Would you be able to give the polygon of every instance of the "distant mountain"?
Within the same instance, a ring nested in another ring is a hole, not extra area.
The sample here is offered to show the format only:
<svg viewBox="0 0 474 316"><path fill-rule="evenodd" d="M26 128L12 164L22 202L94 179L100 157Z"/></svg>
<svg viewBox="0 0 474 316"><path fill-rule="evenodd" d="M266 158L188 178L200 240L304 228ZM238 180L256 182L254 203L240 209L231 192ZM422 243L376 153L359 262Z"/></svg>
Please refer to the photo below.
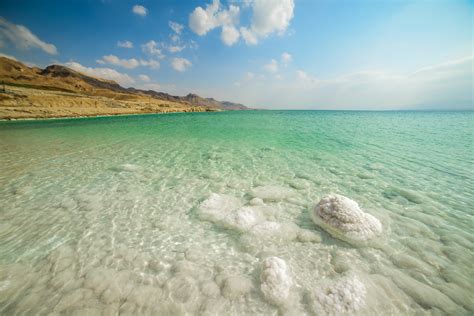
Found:
<svg viewBox="0 0 474 316"><path fill-rule="evenodd" d="M43 69L36 67L29 67L18 61L4 57L0 57L0 79L8 84L19 85L26 87L41 89L84 94L91 96L100 96L123 100L140 100L140 96L146 96L159 100L175 102L192 107L203 107L209 110L247 110L247 106L226 101L222 102L211 98L204 98L192 93L185 96L174 96L163 92L159 92L152 90L144 90L133 88L124 88L114 81L90 76L61 65L51 65Z"/></svg>

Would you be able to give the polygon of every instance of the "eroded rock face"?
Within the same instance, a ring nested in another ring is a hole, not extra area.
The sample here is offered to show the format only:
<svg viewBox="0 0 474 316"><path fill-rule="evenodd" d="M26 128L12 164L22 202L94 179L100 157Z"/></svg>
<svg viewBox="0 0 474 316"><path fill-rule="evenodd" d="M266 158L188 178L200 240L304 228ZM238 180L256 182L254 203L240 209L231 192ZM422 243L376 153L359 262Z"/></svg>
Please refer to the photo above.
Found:
<svg viewBox="0 0 474 316"><path fill-rule="evenodd" d="M286 262L278 257L268 257L262 262L261 283L261 290L267 300L276 305L285 305L288 301L292 284L292 280L289 274Z"/></svg>
<svg viewBox="0 0 474 316"><path fill-rule="evenodd" d="M320 200L311 214L314 223L321 227L331 234L332 236L353 244L362 244L378 235L382 234L382 225L378 219L371 215L361 210L357 202L343 196L335 194L331 194Z"/></svg>

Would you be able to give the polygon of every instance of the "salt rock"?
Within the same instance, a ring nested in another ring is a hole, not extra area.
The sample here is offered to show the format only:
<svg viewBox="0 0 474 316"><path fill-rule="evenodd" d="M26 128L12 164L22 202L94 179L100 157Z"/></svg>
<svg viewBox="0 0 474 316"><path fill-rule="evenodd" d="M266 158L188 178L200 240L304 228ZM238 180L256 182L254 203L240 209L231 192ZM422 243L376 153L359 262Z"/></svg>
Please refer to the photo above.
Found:
<svg viewBox="0 0 474 316"><path fill-rule="evenodd" d="M224 282L222 293L224 297L230 299L234 299L249 293L252 287L252 283L250 279L242 276L232 276L227 278Z"/></svg>
<svg viewBox="0 0 474 316"><path fill-rule="evenodd" d="M212 193L209 198L202 202L199 208L199 217L204 220L207 220L222 226L239 231L248 231L250 228L264 220L263 216L259 210L255 207L248 206L242 207L242 203L239 199L232 196Z"/></svg>
<svg viewBox="0 0 474 316"><path fill-rule="evenodd" d="M321 286L310 295L310 302L309 302L314 314L321 315L330 315L353 314L365 306L367 291L365 285L354 275L346 275L338 280L327 283Z"/></svg>
<svg viewBox="0 0 474 316"><path fill-rule="evenodd" d="M267 300L276 305L284 305L288 300L290 293L290 289L292 285L292 281L289 275L287 266L285 261L277 257L267 257L262 264L262 271L260 276L261 282L261 290Z"/></svg>
<svg viewBox="0 0 474 316"><path fill-rule="evenodd" d="M379 220L370 214L363 212L360 208L358 203L346 197L335 194L327 196L320 200L311 214L313 222L329 232L332 236L353 244L358 244L363 243L372 238L382 233L382 226Z"/></svg>
<svg viewBox="0 0 474 316"><path fill-rule="evenodd" d="M260 239L272 239L288 240L288 241L296 239L298 232L298 228L295 224L291 223L282 223L271 221L265 221L258 224L252 227L252 228L249 232L250 234L255 236Z"/></svg>
<svg viewBox="0 0 474 316"><path fill-rule="evenodd" d="M263 221L263 217L257 210L250 207L243 207L238 210L227 215L222 221L224 226L241 231L247 231L259 222Z"/></svg>
<svg viewBox="0 0 474 316"><path fill-rule="evenodd" d="M291 189L283 187L277 186L260 186L251 190L250 194L254 197L257 198L268 201L278 201L291 197L295 195L295 191Z"/></svg>
<svg viewBox="0 0 474 316"><path fill-rule="evenodd" d="M242 202L237 198L229 195L212 193L209 198L205 200L200 204L199 209L199 217L204 220L208 220L214 222L222 220L228 213L238 209L242 206Z"/></svg>

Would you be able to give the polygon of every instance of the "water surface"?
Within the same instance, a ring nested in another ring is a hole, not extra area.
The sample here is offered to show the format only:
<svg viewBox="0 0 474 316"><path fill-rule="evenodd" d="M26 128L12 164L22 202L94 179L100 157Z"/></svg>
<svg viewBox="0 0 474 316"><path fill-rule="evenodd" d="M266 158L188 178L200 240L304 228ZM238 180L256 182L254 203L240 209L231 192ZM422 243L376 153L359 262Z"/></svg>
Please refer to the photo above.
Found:
<svg viewBox="0 0 474 316"><path fill-rule="evenodd" d="M171 314L275 314L279 312L298 314L470 314L474 311L473 292L473 206L474 202L473 159L474 114L470 112L335 112L313 111L251 111L239 112L178 114L0 123L0 314ZM383 226L383 234L367 245L355 246L334 238L312 222L309 214L320 199L330 193L338 193L357 201L363 209L378 218ZM254 198L253 189L277 187L282 191L259 205L267 220L284 225L286 230L268 235L234 229L200 216L200 205L214 193L237 198L245 206ZM261 291L262 260L275 255L286 262L292 282L289 299L279 304L269 301Z"/></svg>

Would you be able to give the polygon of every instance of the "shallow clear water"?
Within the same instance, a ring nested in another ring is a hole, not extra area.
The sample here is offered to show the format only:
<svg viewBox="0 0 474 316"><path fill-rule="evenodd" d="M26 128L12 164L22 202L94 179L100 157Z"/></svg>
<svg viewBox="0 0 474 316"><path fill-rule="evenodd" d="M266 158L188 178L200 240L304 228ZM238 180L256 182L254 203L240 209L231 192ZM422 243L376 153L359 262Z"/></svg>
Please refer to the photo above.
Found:
<svg viewBox="0 0 474 316"><path fill-rule="evenodd" d="M0 314L170 314L319 314L471 314L474 310L473 293L473 206L474 202L473 159L474 114L470 112L343 112L304 111L253 111L239 112L180 114L0 123ZM312 222L310 215L316 203L328 193L337 193L357 201L362 209L380 220L384 232L366 244L355 246L335 238ZM271 232L241 229L202 215L204 207L215 194L258 209L266 221L277 223L279 228ZM265 293L262 261L274 255L286 263L290 287L288 296L275 303Z"/></svg>

